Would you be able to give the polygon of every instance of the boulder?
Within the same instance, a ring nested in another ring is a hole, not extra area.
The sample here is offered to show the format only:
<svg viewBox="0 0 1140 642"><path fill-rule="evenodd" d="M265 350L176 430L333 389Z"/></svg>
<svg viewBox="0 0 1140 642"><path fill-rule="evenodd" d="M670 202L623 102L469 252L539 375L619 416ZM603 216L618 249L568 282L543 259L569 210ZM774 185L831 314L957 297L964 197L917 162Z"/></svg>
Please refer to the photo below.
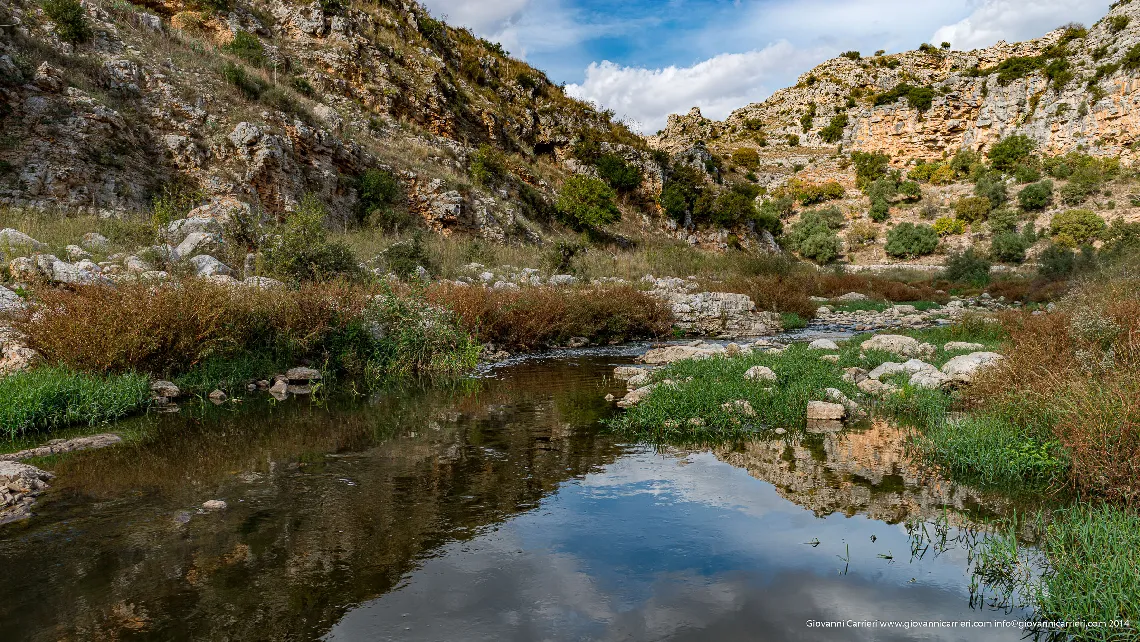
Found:
<svg viewBox="0 0 1140 642"><path fill-rule="evenodd" d="M220 511L228 509L228 504L222 500L208 500L202 504L202 508L208 511Z"/></svg>
<svg viewBox="0 0 1140 642"><path fill-rule="evenodd" d="M306 367L294 367L287 371L285 377L290 384L297 385L302 385L320 381L322 380L322 375L318 370Z"/></svg>
<svg viewBox="0 0 1140 642"><path fill-rule="evenodd" d="M633 406L647 398L652 391L656 386L656 384L651 384L628 392L622 399L618 400L617 405L622 408L628 408Z"/></svg>
<svg viewBox="0 0 1140 642"><path fill-rule="evenodd" d="M839 346L834 341L824 338L813 340L808 346L809 348L815 350L838 350Z"/></svg>
<svg viewBox="0 0 1140 642"><path fill-rule="evenodd" d="M854 416L861 411L859 404L849 398L840 390L836 388L826 388L825 394L829 401L833 403L839 404L844 407L847 412L848 416Z"/></svg>
<svg viewBox="0 0 1140 642"><path fill-rule="evenodd" d="M47 249L47 245L17 230L10 228L0 229L0 248L8 248L26 251L32 250L37 251L42 251Z"/></svg>
<svg viewBox="0 0 1140 642"><path fill-rule="evenodd" d="M970 384L979 371L996 363L1003 359L1002 355L992 352L974 352L970 354L958 356L951 359L942 367L941 372L948 376L954 383Z"/></svg>
<svg viewBox="0 0 1140 642"><path fill-rule="evenodd" d="M567 286L576 284L578 280L575 276L567 274L557 274L551 276L547 281L548 284L554 286Z"/></svg>
<svg viewBox="0 0 1140 642"><path fill-rule="evenodd" d="M206 277L219 275L223 275L232 277L234 273L232 269L213 256L203 254L191 257L188 262L193 266L196 276L201 277Z"/></svg>
<svg viewBox="0 0 1140 642"><path fill-rule="evenodd" d="M9 314L21 311L25 308L25 302L18 294L0 285L0 314Z"/></svg>
<svg viewBox="0 0 1140 642"><path fill-rule="evenodd" d="M917 359L911 359L902 364L902 371L913 374L919 372L932 370L937 371L938 369L933 365Z"/></svg>
<svg viewBox="0 0 1140 642"><path fill-rule="evenodd" d="M0 461L0 525L24 519L31 516L31 507L36 497L49 487L47 483L55 475L29 465L10 461Z"/></svg>
<svg viewBox="0 0 1140 642"><path fill-rule="evenodd" d="M968 342L958 342L949 342L944 345L944 350L947 352L973 352L984 351L985 348L984 344Z"/></svg>
<svg viewBox="0 0 1140 642"><path fill-rule="evenodd" d="M128 272L141 274L142 273L153 271L154 268L148 263L137 256L131 255L124 260L124 266Z"/></svg>
<svg viewBox="0 0 1140 642"><path fill-rule="evenodd" d="M219 242L219 238L214 234L206 232L192 232L174 248L174 253L177 258L187 258L211 251L216 248Z"/></svg>
<svg viewBox="0 0 1140 642"><path fill-rule="evenodd" d="M208 399L215 404L220 404L226 401L228 397L225 392L217 389L208 394Z"/></svg>
<svg viewBox="0 0 1140 642"><path fill-rule="evenodd" d="M910 385L917 388L936 389L944 387L951 381L949 377L936 369L922 370L914 373L909 380Z"/></svg>
<svg viewBox="0 0 1140 642"><path fill-rule="evenodd" d="M868 378L868 373L865 369L857 367L849 367L844 370L844 374L842 376L843 380L849 383L856 384Z"/></svg>
<svg viewBox="0 0 1140 642"><path fill-rule="evenodd" d="M77 245L68 245L65 249L69 260L73 261L77 261L85 259L89 259L93 256L88 251Z"/></svg>
<svg viewBox="0 0 1140 642"><path fill-rule="evenodd" d="M777 381L777 375L769 367L757 365L750 368L744 373L744 379L752 381L760 381L773 382Z"/></svg>
<svg viewBox="0 0 1140 642"><path fill-rule="evenodd" d="M169 399L178 398L181 394L180 389L172 382L163 380L159 380L151 383L151 391L154 396Z"/></svg>
<svg viewBox="0 0 1140 642"><path fill-rule="evenodd" d="M896 386L878 381L879 380L868 377L855 385L864 393L874 396L882 396L899 390Z"/></svg>
<svg viewBox="0 0 1140 642"><path fill-rule="evenodd" d="M700 359L707 358L715 354L724 353L724 348L716 345L702 346L683 346L677 345L651 349L639 358L642 363L651 364L664 364L686 359Z"/></svg>
<svg viewBox="0 0 1140 642"><path fill-rule="evenodd" d="M643 372L630 378L626 382L628 389L635 389L650 384L650 377L648 373Z"/></svg>
<svg viewBox="0 0 1140 642"><path fill-rule="evenodd" d="M54 439L41 446L7 454L0 455L0 460L16 461L38 457L44 457L78 451L103 448L117 444L122 442L122 438L116 434L105 433L65 439Z"/></svg>
<svg viewBox="0 0 1140 642"><path fill-rule="evenodd" d="M935 352L934 346L928 343L922 343L911 337L901 335L879 334L863 342L861 350L878 350L909 357L932 357Z"/></svg>
<svg viewBox="0 0 1140 642"><path fill-rule="evenodd" d="M856 292L849 292L835 299L842 302L852 302L863 301L870 300L868 296L864 294Z"/></svg>
<svg viewBox="0 0 1140 642"><path fill-rule="evenodd" d="M807 419L811 421L829 421L842 420L846 415L847 411L843 404L819 401L809 401L807 408Z"/></svg>
<svg viewBox="0 0 1140 642"><path fill-rule="evenodd" d="M899 304L891 307L890 310L895 313L901 315L910 315L914 314L918 312L916 307L912 305L907 305Z"/></svg>
<svg viewBox="0 0 1140 642"><path fill-rule="evenodd" d="M906 372L902 364L894 362L885 362L870 371L867 376L871 379L880 380L882 377L896 374Z"/></svg>
<svg viewBox="0 0 1140 642"><path fill-rule="evenodd" d="M171 243L180 243L193 233L203 233L213 231L217 229L217 224L211 218L191 217L172 221L166 228L166 234Z"/></svg>

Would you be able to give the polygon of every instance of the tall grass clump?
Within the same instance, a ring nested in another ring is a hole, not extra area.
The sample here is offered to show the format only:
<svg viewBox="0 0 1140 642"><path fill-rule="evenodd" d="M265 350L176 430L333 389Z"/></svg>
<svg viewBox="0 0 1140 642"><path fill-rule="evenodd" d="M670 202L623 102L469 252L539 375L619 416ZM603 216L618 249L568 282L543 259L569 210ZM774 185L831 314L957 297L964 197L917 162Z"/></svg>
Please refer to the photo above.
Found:
<svg viewBox="0 0 1140 642"><path fill-rule="evenodd" d="M461 323L481 341L488 341L510 349L531 349L561 344L574 337L584 337L595 343L608 343L661 336L669 332L672 322L671 310L664 302L630 286L588 287L570 289L551 287L528 287L513 291L439 284L428 288L426 295L429 301L454 311Z"/></svg>
<svg viewBox="0 0 1140 642"><path fill-rule="evenodd" d="M43 367L0 378L0 436L12 439L34 432L55 430L73 424L95 425L115 420L144 408L149 403L150 393L149 380L146 376L134 373L105 376L85 374L63 367Z"/></svg>

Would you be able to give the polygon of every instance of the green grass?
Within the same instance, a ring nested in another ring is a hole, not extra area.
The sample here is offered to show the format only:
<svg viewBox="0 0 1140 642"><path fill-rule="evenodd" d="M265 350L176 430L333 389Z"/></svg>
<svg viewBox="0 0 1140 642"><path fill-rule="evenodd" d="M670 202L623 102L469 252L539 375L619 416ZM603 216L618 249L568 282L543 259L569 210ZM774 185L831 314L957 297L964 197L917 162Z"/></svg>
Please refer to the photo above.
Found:
<svg viewBox="0 0 1140 642"><path fill-rule="evenodd" d="M1034 618L1039 621L1095 622L1110 624L1116 621L1130 621L1130 626L1069 627L1063 639L1084 641L1135 640L1140 626L1140 516L1132 509L1103 504L1076 503L1068 507L1040 513L1030 520L1039 534L1035 550L1024 547L1019 540L1016 519L995 534L982 540L974 551L976 584L992 591L992 598L999 604L1025 603L1034 609Z"/></svg>
<svg viewBox="0 0 1140 642"><path fill-rule="evenodd" d="M231 358L209 360L176 377L173 381L184 394L207 394L215 389L220 389L230 391L242 388L250 381L270 378L275 374L285 372L289 366L281 363L281 360L269 354L258 352L251 352L237 355Z"/></svg>
<svg viewBox="0 0 1140 642"><path fill-rule="evenodd" d="M136 373L103 377L78 373L62 367L44 367L0 378L0 436L11 440L34 432L57 430L75 424L95 425L110 422L145 408L149 402L150 394L148 377Z"/></svg>
<svg viewBox="0 0 1140 642"><path fill-rule="evenodd" d="M732 358L718 357L702 360L683 360L654 372L653 381L674 380L675 385L659 385L646 400L610 422L612 427L629 436L657 443L680 441L715 441L734 436L781 427L791 429L804 426L807 403L812 400L823 400L825 388L836 387L852 398L858 393L854 386L842 380L840 372L832 364L819 360L820 353L795 344L782 354L756 354ZM744 373L754 365L769 366L779 378L776 382L752 381L744 379ZM747 400L755 412L753 417L722 408L723 404L737 400ZM703 426L689 423L691 418L703 420Z"/></svg>
<svg viewBox="0 0 1140 642"><path fill-rule="evenodd" d="M782 328L786 331L796 329L801 329L807 327L808 323L805 319L798 314L793 312L789 312L780 314Z"/></svg>
<svg viewBox="0 0 1140 642"><path fill-rule="evenodd" d="M1042 488L1063 483L1068 467L1067 457L1057 442L1027 433L1025 429L991 416L980 415L962 417L955 420L937 419L923 425L913 440L925 459L938 465L953 478L977 485L1004 488Z"/></svg>

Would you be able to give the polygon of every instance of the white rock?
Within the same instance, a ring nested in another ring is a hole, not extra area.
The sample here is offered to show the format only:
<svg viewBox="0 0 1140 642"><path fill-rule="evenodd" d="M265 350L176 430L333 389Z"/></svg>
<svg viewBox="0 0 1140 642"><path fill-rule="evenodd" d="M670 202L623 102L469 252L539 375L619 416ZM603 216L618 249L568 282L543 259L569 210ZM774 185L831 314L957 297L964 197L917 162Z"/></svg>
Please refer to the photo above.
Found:
<svg viewBox="0 0 1140 642"><path fill-rule="evenodd" d="M842 404L819 401L809 401L807 408L807 419L815 421L840 420L846 416L846 409Z"/></svg>
<svg viewBox="0 0 1140 642"><path fill-rule="evenodd" d="M925 371L933 370L937 371L938 369L933 365L917 359L911 359L902 364L902 370L908 373L915 373Z"/></svg>
<svg viewBox="0 0 1140 642"><path fill-rule="evenodd" d="M755 416L755 411L749 401L741 399L742 400L736 400L722 404L722 409L723 409L731 413L736 413L751 417Z"/></svg>
<svg viewBox="0 0 1140 642"><path fill-rule="evenodd" d="M192 233L206 233L214 230L218 227L214 220L207 218L193 217L172 221L166 228L167 237L173 243L180 243L184 240Z"/></svg>
<svg viewBox="0 0 1140 642"><path fill-rule="evenodd" d="M825 394L830 402L836 403L842 405L846 410L849 415L854 415L860 410L860 406L854 401L849 398L840 390L836 388L826 388Z"/></svg>
<svg viewBox="0 0 1140 642"><path fill-rule="evenodd" d="M89 250L96 251L105 251L109 245L109 240L105 237L97 233L92 232L84 235L80 243L81 246Z"/></svg>
<svg viewBox="0 0 1140 642"><path fill-rule="evenodd" d="M76 261L84 259L90 259L92 255L88 251L77 245L67 245L65 250L70 261Z"/></svg>
<svg viewBox="0 0 1140 642"><path fill-rule="evenodd" d="M567 286L576 284L578 280L575 276L567 274L557 274L551 276L547 281L548 284L554 286Z"/></svg>
<svg viewBox="0 0 1140 642"><path fill-rule="evenodd" d="M808 347L815 350L838 350L839 346L834 341L824 338L818 339L811 342Z"/></svg>
<svg viewBox="0 0 1140 642"><path fill-rule="evenodd" d="M952 358L942 367L941 371L956 383L970 383L979 371L996 363L1003 359L1002 355L992 352L975 352L968 355L963 355Z"/></svg>
<svg viewBox="0 0 1140 642"><path fill-rule="evenodd" d="M681 346L677 345L651 349L639 358L642 363L651 364L663 364L686 359L702 359L724 352L724 348L718 345L698 346Z"/></svg>
<svg viewBox="0 0 1140 642"><path fill-rule="evenodd" d="M862 350L878 350L909 357L932 357L935 351L934 346L928 343L922 343L911 337L901 335L881 334L864 341L861 347Z"/></svg>
<svg viewBox="0 0 1140 642"><path fill-rule="evenodd" d="M172 382L163 380L159 380L151 383L151 391L157 396L171 399L179 397L181 393L180 389Z"/></svg>
<svg viewBox="0 0 1140 642"><path fill-rule="evenodd" d="M881 381L869 377L860 381L855 385L863 392L875 396L881 396L899 390L896 386L879 382Z"/></svg>
<svg viewBox="0 0 1140 642"><path fill-rule="evenodd" d="M777 381L777 375L769 367L757 365L750 368L744 373L744 377L746 380L757 381L768 381L773 382Z"/></svg>
<svg viewBox="0 0 1140 642"><path fill-rule="evenodd" d="M631 389L635 389L650 384L650 376L644 372L629 378L626 382L627 386Z"/></svg>
<svg viewBox="0 0 1140 642"><path fill-rule="evenodd" d="M949 377L936 369L930 370L922 370L914 373L909 380L910 385L917 388L938 389L943 387L951 381Z"/></svg>
<svg viewBox="0 0 1140 642"><path fill-rule="evenodd" d="M872 379L879 380L883 377L900 373L906 372L902 364L894 362L884 362L869 372L867 376Z"/></svg>
<svg viewBox="0 0 1140 642"><path fill-rule="evenodd" d="M0 248L9 248L17 250L34 250L41 251L47 249L47 245L17 230L10 228L0 229Z"/></svg>
<svg viewBox="0 0 1140 642"><path fill-rule="evenodd" d="M849 292L837 298L838 301L846 302L865 301L870 298L866 295L861 293L855 292Z"/></svg>
<svg viewBox="0 0 1140 642"><path fill-rule="evenodd" d="M620 380L626 380L638 375L645 373L647 369L633 366L619 366L614 368L614 378Z"/></svg>
<svg viewBox="0 0 1140 642"><path fill-rule="evenodd" d="M656 387L656 383L633 390L629 392L620 400L616 403L619 407L626 408L633 406L647 398L652 391Z"/></svg>
<svg viewBox="0 0 1140 642"><path fill-rule="evenodd" d="M175 256L179 258L187 258L211 250L217 245L219 241L218 237L214 234L206 232L192 232L174 249Z"/></svg>
<svg viewBox="0 0 1140 642"><path fill-rule="evenodd" d="M209 255L198 255L189 259L189 262L193 267L197 276L202 277L221 275L230 276L234 275L232 269L214 257Z"/></svg>
<svg viewBox="0 0 1140 642"><path fill-rule="evenodd" d="M17 312L24 309L26 304L22 298L14 292L0 285L0 314L11 313Z"/></svg>
<svg viewBox="0 0 1140 642"><path fill-rule="evenodd" d="M220 511L228 509L228 504L222 500L208 500L202 504L202 508L208 511Z"/></svg>

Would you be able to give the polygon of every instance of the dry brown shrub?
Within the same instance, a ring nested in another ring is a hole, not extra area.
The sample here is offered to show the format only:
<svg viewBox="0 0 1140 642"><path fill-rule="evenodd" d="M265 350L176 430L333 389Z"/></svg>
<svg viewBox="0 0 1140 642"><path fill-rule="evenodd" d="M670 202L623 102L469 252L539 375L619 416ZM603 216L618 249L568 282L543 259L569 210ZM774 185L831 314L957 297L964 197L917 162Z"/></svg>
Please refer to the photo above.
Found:
<svg viewBox="0 0 1140 642"><path fill-rule="evenodd" d="M479 340L515 349L529 349L562 343L573 337L586 337L597 343L602 343L663 335L670 330L672 319L671 311L664 302L630 286L623 286L570 289L547 287L530 287L512 291L438 284L428 289L427 296L431 302L448 307L456 312L464 326L469 327Z"/></svg>
<svg viewBox="0 0 1140 642"><path fill-rule="evenodd" d="M949 300L948 294L937 292L935 288L925 283L908 283L879 276L829 272L821 272L813 276L809 288L810 295L832 298L851 292L860 292L878 298L893 302L914 301L935 301L943 303Z"/></svg>
<svg viewBox="0 0 1140 642"><path fill-rule="evenodd" d="M262 349L299 354L317 348L325 337L347 319L355 317L364 304L365 290L338 283L311 285L299 290L266 290L232 287L195 279L166 284L128 283L113 287L83 286L72 289L45 289L36 293L43 310L18 322L18 328L49 362L62 363L85 372L120 372L132 370L156 373L181 372L209 358L230 356L243 351Z"/></svg>
<svg viewBox="0 0 1140 642"><path fill-rule="evenodd" d="M773 274L750 277L741 277L730 279L721 283L707 284L707 288L748 295L760 310L784 313L794 313L805 319L812 319L819 305L811 301L807 283L802 275L779 275Z"/></svg>
<svg viewBox="0 0 1140 642"><path fill-rule="evenodd" d="M1072 464L1071 482L1078 491L1104 496L1114 501L1135 505L1140 497L1140 371L1132 370L1107 380L1072 382L1072 387L1060 399L1060 417L1055 429L1056 437L1069 451Z"/></svg>

